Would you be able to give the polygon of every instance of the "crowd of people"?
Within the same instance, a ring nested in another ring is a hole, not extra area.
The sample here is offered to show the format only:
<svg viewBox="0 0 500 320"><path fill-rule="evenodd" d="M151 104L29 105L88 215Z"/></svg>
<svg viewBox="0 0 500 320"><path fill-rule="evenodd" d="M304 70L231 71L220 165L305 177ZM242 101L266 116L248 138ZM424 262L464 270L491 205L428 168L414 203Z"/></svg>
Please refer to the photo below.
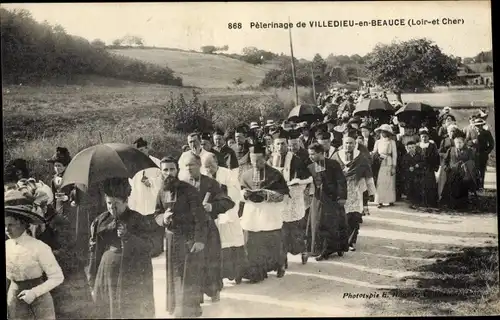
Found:
<svg viewBox="0 0 500 320"><path fill-rule="evenodd" d="M190 133L179 159L166 155L160 159L151 156L148 143L140 137L133 145L152 159L158 167L140 171L132 178L110 178L90 187L85 194L76 188L61 188L64 171L72 160L68 150L61 146L50 160L56 173L48 185L31 177L26 160L16 159L7 166L5 180L6 263L9 319L76 318L149 318L155 315L152 258L165 253L166 277L166 310L178 317L199 317L201 313L205 294L215 303L220 300L224 277L239 284L245 279L252 283L264 282L270 272L275 271L278 278L284 277L288 266L287 254L300 255L303 265L313 256L319 262L354 251L363 217L370 214L368 203L372 201L380 208L393 205L404 197L412 209L422 209L430 212L439 207L466 210L471 196L483 187L487 160L495 144L485 121L487 114L481 113L471 117L469 126L460 131L449 107L439 115L439 127L416 127L393 118L388 119L353 116L356 101L371 98L369 94L339 90L318 97L325 116L314 123L268 120L264 123L241 124L233 130Z"/></svg>

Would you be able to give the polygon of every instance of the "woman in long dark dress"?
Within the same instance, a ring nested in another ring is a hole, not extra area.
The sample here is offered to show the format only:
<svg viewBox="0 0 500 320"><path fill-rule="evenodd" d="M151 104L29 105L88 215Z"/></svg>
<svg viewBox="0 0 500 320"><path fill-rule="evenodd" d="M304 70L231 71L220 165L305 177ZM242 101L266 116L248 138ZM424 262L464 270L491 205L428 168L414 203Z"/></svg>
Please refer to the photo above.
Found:
<svg viewBox="0 0 500 320"><path fill-rule="evenodd" d="M452 135L458 130L458 126L452 124L447 127L447 134L441 136L441 141L440 146L438 151L440 158L440 167L437 174L438 192L438 198L440 202L442 195L443 189L445 185L447 179L446 174L448 173L444 170L443 163L444 159L448 151L453 145Z"/></svg>
<svg viewBox="0 0 500 320"><path fill-rule="evenodd" d="M149 236L150 225L147 219L139 213L128 208L127 199L130 194L130 186L127 179L117 178L105 180L104 187L105 200L108 210L97 217L91 225L90 252L90 258L88 270L88 278L93 288L93 296L97 317L102 318L153 318L155 313L153 293L153 272L151 258L153 243Z"/></svg>
<svg viewBox="0 0 500 320"><path fill-rule="evenodd" d="M475 191L477 186L478 177L474 153L471 149L464 144L465 134L458 130L453 134L454 145L447 152L443 160L443 169L447 172L447 177L442 196L442 204L447 206L452 209L466 209L468 204L469 191Z"/></svg>
<svg viewBox="0 0 500 320"><path fill-rule="evenodd" d="M429 131L426 127L419 130L420 136L420 142L418 145L421 150L425 165L422 180L422 206L429 208L433 208L437 207L438 199L438 189L435 172L437 172L439 168L440 159L437 147L434 142L429 140Z"/></svg>

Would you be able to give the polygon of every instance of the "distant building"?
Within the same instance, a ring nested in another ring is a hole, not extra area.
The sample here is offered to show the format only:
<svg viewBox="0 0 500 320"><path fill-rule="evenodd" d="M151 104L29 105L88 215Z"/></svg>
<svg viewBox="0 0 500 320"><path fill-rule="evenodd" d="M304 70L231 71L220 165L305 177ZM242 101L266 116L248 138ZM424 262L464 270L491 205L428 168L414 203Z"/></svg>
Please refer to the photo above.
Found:
<svg viewBox="0 0 500 320"><path fill-rule="evenodd" d="M493 67L492 63L474 63L472 64L464 64L460 66L458 71L457 76L462 83L470 85L478 85L493 86L494 82L493 75Z"/></svg>

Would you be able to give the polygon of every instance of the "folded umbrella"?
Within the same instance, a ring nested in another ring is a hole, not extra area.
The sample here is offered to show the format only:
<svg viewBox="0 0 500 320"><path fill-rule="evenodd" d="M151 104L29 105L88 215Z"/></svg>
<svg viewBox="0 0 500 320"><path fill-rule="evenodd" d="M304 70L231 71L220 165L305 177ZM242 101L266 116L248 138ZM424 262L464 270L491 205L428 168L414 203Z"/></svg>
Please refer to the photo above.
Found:
<svg viewBox="0 0 500 320"><path fill-rule="evenodd" d="M63 176L62 188L70 185L74 185L85 193L89 186L94 183L103 181L109 178L117 177L122 178L133 178L136 173L144 169L157 167L154 161L149 157L139 150L127 144L115 143L108 143L93 146L83 150L76 155L74 157L68 165Z"/></svg>

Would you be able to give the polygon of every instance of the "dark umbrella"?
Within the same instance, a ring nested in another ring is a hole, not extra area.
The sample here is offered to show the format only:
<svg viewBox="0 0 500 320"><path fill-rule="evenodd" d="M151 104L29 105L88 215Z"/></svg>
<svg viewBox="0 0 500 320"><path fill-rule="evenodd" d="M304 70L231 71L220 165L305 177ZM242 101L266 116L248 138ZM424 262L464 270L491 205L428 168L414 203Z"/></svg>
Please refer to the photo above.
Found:
<svg viewBox="0 0 500 320"><path fill-rule="evenodd" d="M418 102L410 102L398 109L395 113L397 115L402 113L411 112L434 114L435 112L434 108L430 105Z"/></svg>
<svg viewBox="0 0 500 320"><path fill-rule="evenodd" d="M353 113L353 114L362 113L381 113L379 112L386 113L392 113L394 112L394 108L387 100L383 99L364 99L358 103Z"/></svg>
<svg viewBox="0 0 500 320"><path fill-rule="evenodd" d="M157 166L149 157L139 150L127 144L115 143L108 143L93 146L83 150L76 155L71 161L67 167L63 176L63 182L62 187L74 185L84 192L86 192L89 186L95 182L99 182L112 177L131 178L138 172L145 169Z"/></svg>
<svg viewBox="0 0 500 320"><path fill-rule="evenodd" d="M429 126L435 126L437 123L437 111L430 105L418 102L410 102L398 109L395 113L400 121L408 123L412 123L415 127L421 126L422 122L427 121Z"/></svg>
<svg viewBox="0 0 500 320"><path fill-rule="evenodd" d="M291 110L288 116L289 121L299 122L306 121L310 123L316 120L323 119L324 116L321 110L317 106L313 105L306 105L302 104L295 107Z"/></svg>

